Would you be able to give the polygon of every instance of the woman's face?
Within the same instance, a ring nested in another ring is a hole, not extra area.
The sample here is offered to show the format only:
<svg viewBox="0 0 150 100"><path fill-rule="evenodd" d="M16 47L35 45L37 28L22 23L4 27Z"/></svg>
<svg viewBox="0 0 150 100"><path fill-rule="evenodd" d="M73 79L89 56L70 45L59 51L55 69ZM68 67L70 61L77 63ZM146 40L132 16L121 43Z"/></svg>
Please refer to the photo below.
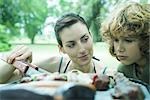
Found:
<svg viewBox="0 0 150 100"><path fill-rule="evenodd" d="M93 55L93 42L90 34L87 28L83 23L79 22L76 23L69 27L64 28L59 34L60 34L60 37L62 41L63 47L61 47L61 49L64 53L68 54L68 55L73 62L78 65L81 66L88 64L89 64Z"/></svg>
<svg viewBox="0 0 150 100"><path fill-rule="evenodd" d="M132 64L135 63L140 64L140 61L142 61L143 57L142 58L141 52L139 46L139 39L137 37L133 37L128 35L123 35L125 36L121 36L119 37L114 39L114 47L115 53L117 57L120 61L121 62L126 65Z"/></svg>

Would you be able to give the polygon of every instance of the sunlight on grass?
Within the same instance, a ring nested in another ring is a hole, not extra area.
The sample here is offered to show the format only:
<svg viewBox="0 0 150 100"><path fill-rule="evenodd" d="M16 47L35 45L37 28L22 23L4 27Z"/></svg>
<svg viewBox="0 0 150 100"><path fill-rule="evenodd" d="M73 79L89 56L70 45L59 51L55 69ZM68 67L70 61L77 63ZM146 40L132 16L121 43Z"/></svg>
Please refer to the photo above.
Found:
<svg viewBox="0 0 150 100"><path fill-rule="evenodd" d="M58 56L62 55L61 51L60 53L58 47L57 48L57 44L49 44L45 45L41 44L42 45L38 44L39 45L35 44L37 45L26 45L30 47L33 52L33 63L37 62L41 60L46 59L52 56ZM112 57L109 52L108 50L108 46L107 44L103 42L98 42L100 43L95 43L94 46L94 56L97 58L99 58L103 66L104 64L105 68L106 66L111 69L114 70L116 70L117 66L120 63L115 59L117 58ZM16 47L18 45L14 45L13 44L12 49Z"/></svg>

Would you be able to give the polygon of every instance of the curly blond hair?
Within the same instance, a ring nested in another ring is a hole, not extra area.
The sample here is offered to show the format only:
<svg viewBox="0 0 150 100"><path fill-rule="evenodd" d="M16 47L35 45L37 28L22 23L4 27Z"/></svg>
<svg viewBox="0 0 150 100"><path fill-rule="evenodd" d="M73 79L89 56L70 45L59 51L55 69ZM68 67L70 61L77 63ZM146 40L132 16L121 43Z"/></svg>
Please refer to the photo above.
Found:
<svg viewBox="0 0 150 100"><path fill-rule="evenodd" d="M114 47L113 42L115 38L121 36L125 34L137 36L140 41L139 45L141 52L142 55L145 56L149 56L149 44L150 26L150 4L142 4L134 2L129 2L126 4L121 5L116 8L115 9L109 17L102 23L101 28L101 32L103 39L109 43L110 45L109 50L112 56L116 56L114 52Z"/></svg>

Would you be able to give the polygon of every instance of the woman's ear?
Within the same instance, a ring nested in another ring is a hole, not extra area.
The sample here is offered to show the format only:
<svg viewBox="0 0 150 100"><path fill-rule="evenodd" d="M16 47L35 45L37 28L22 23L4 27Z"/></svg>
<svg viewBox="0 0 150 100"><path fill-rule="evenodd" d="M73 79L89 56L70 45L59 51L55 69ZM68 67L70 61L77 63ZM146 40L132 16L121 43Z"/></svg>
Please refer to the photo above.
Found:
<svg viewBox="0 0 150 100"><path fill-rule="evenodd" d="M65 54L66 53L63 47L59 45L58 44L59 52L61 52Z"/></svg>
<svg viewBox="0 0 150 100"><path fill-rule="evenodd" d="M89 31L89 33L93 41L93 35L91 31Z"/></svg>
<svg viewBox="0 0 150 100"><path fill-rule="evenodd" d="M94 40L93 35L90 31L91 40L92 38L92 43L94 43Z"/></svg>

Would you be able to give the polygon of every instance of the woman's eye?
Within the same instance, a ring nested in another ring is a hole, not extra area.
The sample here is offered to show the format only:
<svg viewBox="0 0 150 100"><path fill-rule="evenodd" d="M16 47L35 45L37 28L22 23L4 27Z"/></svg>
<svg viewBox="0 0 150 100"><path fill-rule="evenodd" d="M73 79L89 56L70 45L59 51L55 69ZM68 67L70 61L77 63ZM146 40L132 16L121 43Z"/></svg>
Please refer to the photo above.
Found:
<svg viewBox="0 0 150 100"><path fill-rule="evenodd" d="M83 42L87 42L89 38L90 37L86 37L81 40Z"/></svg>
<svg viewBox="0 0 150 100"><path fill-rule="evenodd" d="M75 45L75 43L72 43L65 45L70 48L73 48Z"/></svg>

